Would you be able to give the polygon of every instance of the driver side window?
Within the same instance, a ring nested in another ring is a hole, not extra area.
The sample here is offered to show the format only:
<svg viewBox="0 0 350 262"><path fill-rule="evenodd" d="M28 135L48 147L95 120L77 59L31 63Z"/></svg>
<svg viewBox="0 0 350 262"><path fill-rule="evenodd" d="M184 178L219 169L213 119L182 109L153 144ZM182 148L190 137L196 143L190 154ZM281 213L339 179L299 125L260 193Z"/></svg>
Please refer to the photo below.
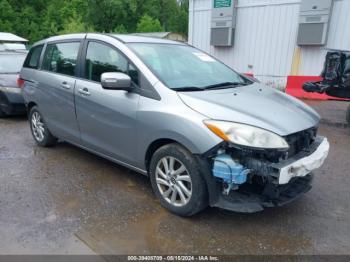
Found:
<svg viewBox="0 0 350 262"><path fill-rule="evenodd" d="M100 82L101 80L101 75L106 72L119 72L124 73L129 75L134 83L138 85L138 72L134 66L130 64L128 60L119 52L115 49L111 47L101 43L95 42L89 42L86 55L85 66L85 73L84 77L89 80Z"/></svg>

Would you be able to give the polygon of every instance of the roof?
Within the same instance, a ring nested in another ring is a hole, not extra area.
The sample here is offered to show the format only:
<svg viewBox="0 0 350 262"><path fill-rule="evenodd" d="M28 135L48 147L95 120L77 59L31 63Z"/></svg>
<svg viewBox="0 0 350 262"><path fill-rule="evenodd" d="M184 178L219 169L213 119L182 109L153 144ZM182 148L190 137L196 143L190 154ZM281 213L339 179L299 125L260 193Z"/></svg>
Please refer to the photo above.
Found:
<svg viewBox="0 0 350 262"><path fill-rule="evenodd" d="M153 37L149 37L138 35L133 35L111 34L111 36L125 43L156 43L171 44L184 45L183 43L176 41L169 40L160 38Z"/></svg>
<svg viewBox="0 0 350 262"><path fill-rule="evenodd" d="M33 44L33 46L40 45L38 44L43 44L47 42L59 41L77 39L84 39L86 37L86 33L76 33L72 34L67 34L54 36L44 39L41 40Z"/></svg>
<svg viewBox="0 0 350 262"><path fill-rule="evenodd" d="M111 34L91 33L79 33L75 34L68 34L55 36L44 39L37 42L32 46L34 46L48 42L57 41L67 40L78 39L84 39L87 35L91 34L96 35L106 35L114 38L124 43L158 43L169 44L186 45L183 43L179 42L160 38L150 37L141 36L137 35L117 34Z"/></svg>
<svg viewBox="0 0 350 262"><path fill-rule="evenodd" d="M0 42L28 42L28 40L13 34L12 33L0 32Z"/></svg>

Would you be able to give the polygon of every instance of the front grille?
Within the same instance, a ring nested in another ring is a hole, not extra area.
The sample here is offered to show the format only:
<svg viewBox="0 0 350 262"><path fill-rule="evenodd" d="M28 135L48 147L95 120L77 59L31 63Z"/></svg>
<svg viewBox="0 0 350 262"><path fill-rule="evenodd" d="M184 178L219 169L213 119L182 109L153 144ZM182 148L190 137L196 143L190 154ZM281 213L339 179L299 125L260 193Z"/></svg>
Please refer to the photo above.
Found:
<svg viewBox="0 0 350 262"><path fill-rule="evenodd" d="M291 157L300 152L304 150L307 150L314 141L316 137L317 133L317 128L315 127L306 130L289 135L285 137L286 140L290 147L288 151L288 157Z"/></svg>

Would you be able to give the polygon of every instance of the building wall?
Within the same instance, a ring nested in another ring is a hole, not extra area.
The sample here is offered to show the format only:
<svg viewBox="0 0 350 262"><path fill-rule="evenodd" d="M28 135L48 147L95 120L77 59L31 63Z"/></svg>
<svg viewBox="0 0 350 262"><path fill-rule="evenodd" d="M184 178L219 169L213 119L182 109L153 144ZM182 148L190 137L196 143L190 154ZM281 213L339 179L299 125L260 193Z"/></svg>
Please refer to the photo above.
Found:
<svg viewBox="0 0 350 262"><path fill-rule="evenodd" d="M350 0L334 0L334 6L332 12L327 44L322 47L297 47L296 42L297 37L300 0L238 0L236 26L235 38L233 47L216 47L210 46L210 29L212 0L190 0L189 21L189 43L213 55L239 72L251 72L264 83L281 89L285 87L287 75L319 75L322 69L325 55L328 49L350 50Z"/></svg>

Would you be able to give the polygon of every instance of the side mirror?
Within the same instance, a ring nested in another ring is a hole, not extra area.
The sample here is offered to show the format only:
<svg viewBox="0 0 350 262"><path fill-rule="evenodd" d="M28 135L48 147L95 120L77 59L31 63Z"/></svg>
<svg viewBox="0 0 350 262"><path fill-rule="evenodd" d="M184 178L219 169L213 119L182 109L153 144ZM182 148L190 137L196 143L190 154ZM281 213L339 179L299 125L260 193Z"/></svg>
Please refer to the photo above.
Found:
<svg viewBox="0 0 350 262"><path fill-rule="evenodd" d="M127 75L123 73L113 72L106 72L108 73L103 73L101 76L101 84L104 89L121 90L131 91L131 78Z"/></svg>

